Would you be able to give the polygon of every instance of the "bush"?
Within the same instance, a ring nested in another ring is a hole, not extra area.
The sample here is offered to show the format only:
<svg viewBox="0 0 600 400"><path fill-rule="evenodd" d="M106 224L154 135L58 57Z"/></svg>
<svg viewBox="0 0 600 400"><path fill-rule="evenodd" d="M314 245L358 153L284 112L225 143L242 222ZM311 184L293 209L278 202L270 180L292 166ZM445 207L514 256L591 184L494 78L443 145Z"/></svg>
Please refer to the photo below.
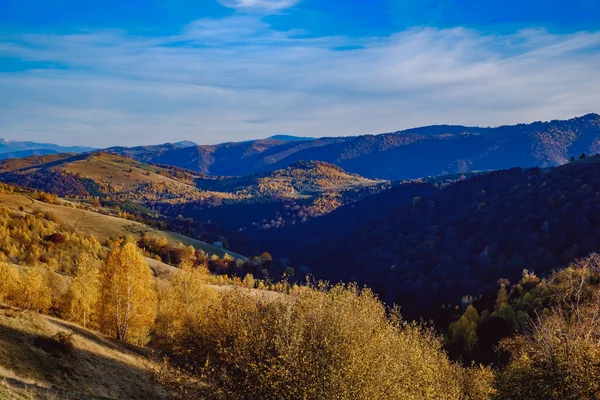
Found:
<svg viewBox="0 0 600 400"><path fill-rule="evenodd" d="M74 346L73 339L73 333L69 333L69 334L61 331L61 332L56 333L53 337L53 339L57 342L64 353L69 353L73 350Z"/></svg>
<svg viewBox="0 0 600 400"><path fill-rule="evenodd" d="M55 357L58 357L69 354L73 350L74 346L72 338L72 334L68 334L64 332L58 332L52 338L41 336L34 339L34 345L40 348L47 353Z"/></svg>
<svg viewBox="0 0 600 400"><path fill-rule="evenodd" d="M598 285L600 277L600 256L595 254L551 276L549 280L542 283L546 290L552 294L553 311L539 313L531 322L529 332L503 341L500 346L511 353L510 363L498 376L497 386L501 394L499 399L600 399L600 363L600 318L600 289Z"/></svg>
<svg viewBox="0 0 600 400"><path fill-rule="evenodd" d="M330 289L321 285L317 288L296 287L289 296L281 295L271 299L265 298L258 300L243 289L234 289L219 295L218 300L206 307L204 317L196 320L180 338L185 344L173 358L190 373L207 378L213 391L210 398L235 399L372 399L376 398L395 399L485 399L491 392L491 373L486 369L465 370L450 362L441 348L441 341L432 331L415 324L403 323L396 311L389 314L383 304L368 290L360 290L355 286L336 286Z"/></svg>

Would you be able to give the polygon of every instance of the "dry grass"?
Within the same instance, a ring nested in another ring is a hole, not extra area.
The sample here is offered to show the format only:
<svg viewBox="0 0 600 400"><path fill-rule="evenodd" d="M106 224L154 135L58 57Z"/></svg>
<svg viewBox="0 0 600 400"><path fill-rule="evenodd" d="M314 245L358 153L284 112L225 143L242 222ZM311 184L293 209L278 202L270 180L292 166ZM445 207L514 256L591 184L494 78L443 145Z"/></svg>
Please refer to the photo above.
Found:
<svg viewBox="0 0 600 400"><path fill-rule="evenodd" d="M58 398L75 399L156 399L167 398L167 394L162 387L154 381L154 362L150 360L148 350L124 344L68 322L34 313L4 307L0 309L0 383L0 399ZM73 334L74 349L70 353L57 356L51 355L36 345L36 338L50 338L58 332Z"/></svg>
<svg viewBox="0 0 600 400"><path fill-rule="evenodd" d="M23 158L16 158L8 159L0 161L0 172L9 172L21 169L30 168L34 168L43 164L60 161L68 158L74 156L74 154L68 153L62 153L60 154L55 154L40 156L34 156Z"/></svg>
<svg viewBox="0 0 600 400"><path fill-rule="evenodd" d="M80 174L80 175L98 182L110 182L115 190L132 190L145 183L167 183L176 187L184 188L190 186L165 176L157 174L155 170L163 170L159 167L150 168L150 166L136 162L120 156L104 153L98 153L84 159L65 164L61 169L72 174Z"/></svg>
<svg viewBox="0 0 600 400"><path fill-rule="evenodd" d="M6 206L16 212L21 206L25 212L30 213L34 211L49 212L54 215L58 222L64 225L69 226L82 233L92 234L100 239L122 235L130 235L138 239L144 231L153 235L166 237L171 245L176 246L181 243L187 246L191 245L196 248L204 251L210 255L215 254L222 258L227 253L235 258L247 259L242 255L213 246L207 243L169 231L161 231L140 223L71 207L44 203L30 198L21 194L0 194L0 206Z"/></svg>

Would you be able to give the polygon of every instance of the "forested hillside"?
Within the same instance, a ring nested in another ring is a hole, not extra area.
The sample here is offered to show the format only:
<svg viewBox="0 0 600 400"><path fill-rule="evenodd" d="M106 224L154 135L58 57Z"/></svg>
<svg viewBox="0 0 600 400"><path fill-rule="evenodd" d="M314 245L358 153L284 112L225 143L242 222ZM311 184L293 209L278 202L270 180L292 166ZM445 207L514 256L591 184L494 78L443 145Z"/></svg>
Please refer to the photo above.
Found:
<svg viewBox="0 0 600 400"><path fill-rule="evenodd" d="M129 156L143 162L172 165L211 175L237 176L281 169L302 160L317 160L337 165L348 171L370 178L392 180L409 179L481 170L494 170L515 167L547 167L560 165L581 154L596 154L600 149L600 115L589 114L584 116L563 121L539 122L491 128L441 125L418 128L384 134L340 137L330 137L301 141L290 141L274 138L234 143L182 147L181 144L107 149L112 152Z"/></svg>
<svg viewBox="0 0 600 400"><path fill-rule="evenodd" d="M74 202L5 185L1 186L3 207L0 211L0 304L0 330L6 333L0 341L0 394L8 396L58 396L62 398L208 398L237 399L274 397L285 399L308 398L372 399L593 399L600 394L594 357L599 351L597 338L600 259L594 254L552 274L540 262L540 273L502 262L517 255L533 263L533 254L542 249L551 254L566 252L556 265L595 249L583 245L583 239L598 240L595 216L596 200L598 159L590 157L553 170L510 170L478 175L452 183L405 183L301 226L311 230L302 247L324 244L349 267L345 273L374 274L380 269L357 269L350 255L365 252L360 241L343 242L353 235L371 234L371 266L377 266L388 244L377 236L376 227L398 230L397 237L418 245L402 256L421 267L429 257L444 257L447 261L465 254L466 275L456 275L484 294L457 292L452 305L430 315L426 307L441 299L434 284L423 290L418 298L401 309L385 306L369 288L296 279L293 268L274 263L268 253L249 259L209 256L199 247L170 244L169 232L150 234L133 230L129 238L107 235L113 228L97 231L99 226L116 224L111 216L97 214L100 219L91 225L80 219L67 217L82 212ZM441 268L415 270L409 263L390 267L392 273L372 280L376 284L387 278L388 287L412 288L421 279L435 280ZM103 365L117 371L103 387L90 365ZM436 331L429 324L406 322L405 316L435 316ZM482 254L499 263L491 272L477 271ZM345 237L325 228L329 218L346 230ZM508 235L486 236L486 226L495 229L513 228ZM449 239L455 254L438 245L437 237ZM360 212L355 225L343 220L348 212ZM324 260L322 246L306 257ZM70 381L48 372L50 367L64 372ZM514 277L492 281L491 274L498 273L505 278L514 271ZM480 237L488 240L481 251L474 239ZM34 196L54 204L40 208ZM428 229L413 232L417 220ZM72 370L67 361L85 364ZM529 208L544 199L548 202L543 207ZM449 292L453 284L439 280ZM18 353L23 355L16 364L11 359ZM565 237L562 250L556 238ZM53 318L35 316L36 312L48 314ZM107 356L127 361L114 363ZM322 273L342 273L331 268ZM447 269L447 278L457 270Z"/></svg>
<svg viewBox="0 0 600 400"><path fill-rule="evenodd" d="M600 235L600 157L591 157L546 170L536 169L513 169L482 174L452 182L417 182L404 184L308 223L285 228L280 232L261 231L251 235L255 247L268 249L277 257L290 257L295 263L307 265L316 276L336 281L357 281L373 288L386 302L401 304L410 315L432 315L443 304L455 304L465 295L479 296L491 292L499 278L517 279L524 268L543 275L599 248Z"/></svg>

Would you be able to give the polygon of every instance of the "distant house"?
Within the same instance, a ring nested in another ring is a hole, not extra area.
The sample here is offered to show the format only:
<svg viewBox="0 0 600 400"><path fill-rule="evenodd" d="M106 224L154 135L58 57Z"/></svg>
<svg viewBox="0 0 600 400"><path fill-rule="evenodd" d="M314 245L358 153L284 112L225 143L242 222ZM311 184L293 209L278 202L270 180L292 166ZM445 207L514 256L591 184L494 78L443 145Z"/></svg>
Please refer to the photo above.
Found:
<svg viewBox="0 0 600 400"><path fill-rule="evenodd" d="M213 241L213 246L221 248L224 248L223 243L224 242L219 241L215 241L214 243Z"/></svg>

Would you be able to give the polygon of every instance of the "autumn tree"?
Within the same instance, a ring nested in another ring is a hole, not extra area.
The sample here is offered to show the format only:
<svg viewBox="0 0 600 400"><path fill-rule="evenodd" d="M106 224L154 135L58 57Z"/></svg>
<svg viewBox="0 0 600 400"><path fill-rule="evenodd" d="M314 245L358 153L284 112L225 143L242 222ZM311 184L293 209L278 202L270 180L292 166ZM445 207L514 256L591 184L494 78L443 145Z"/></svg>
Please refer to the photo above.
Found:
<svg viewBox="0 0 600 400"><path fill-rule="evenodd" d="M40 312L47 312L50 308L52 304L51 287L48 275L50 271L38 266L32 268L28 268L21 274L20 281L15 298L16 305L26 310L32 310Z"/></svg>
<svg viewBox="0 0 600 400"><path fill-rule="evenodd" d="M555 274L547 282L548 290L553 293L553 306L551 312L537 314L531 317L528 332L502 342L501 347L511 354L509 365L498 375L497 385L500 393L499 399L559 399L563 400L576 399L596 399L600 398L600 315L600 256L595 254Z"/></svg>
<svg viewBox="0 0 600 400"><path fill-rule="evenodd" d="M99 272L97 266L95 265L96 261L92 256L86 253L81 253L76 263L76 270L67 294L66 307L66 314L69 319L81 324L85 327L89 324L92 314L96 308L99 295Z"/></svg>
<svg viewBox="0 0 600 400"><path fill-rule="evenodd" d="M194 328L198 320L205 317L207 305L216 298L216 291L208 286L209 278L208 268L201 266L195 267L188 261L180 265L180 270L168 284L160 292L159 311L157 321L157 333L163 338L169 340L172 346L177 346L185 342L185 338Z"/></svg>
<svg viewBox="0 0 600 400"><path fill-rule="evenodd" d="M147 343L150 331L154 324L157 311L157 302L152 273L140 250L134 242L129 240L119 241L115 244L100 271L100 291L99 314L103 331L107 334L114 335L117 339L137 344L143 344Z"/></svg>
<svg viewBox="0 0 600 400"><path fill-rule="evenodd" d="M183 349L175 357L187 371L207 378L211 385L211 398L244 399L252 398L305 399L487 399L492 392L490 384L492 377L491 370L484 368L466 370L450 362L441 348L441 342L434 332L418 325L403 322L396 311L389 312L370 290L359 290L355 285L328 287L322 284L319 288L297 287L288 295L276 294L272 297L256 297L243 287L237 287L219 294L219 299L207 307L206 317L196 321Z"/></svg>
<svg viewBox="0 0 600 400"><path fill-rule="evenodd" d="M479 314L473 305L469 305L461 317L450 325L449 330L449 342L450 348L457 352L457 353L471 355L477 347L478 343L477 330L480 318Z"/></svg>
<svg viewBox="0 0 600 400"><path fill-rule="evenodd" d="M0 302L2 302L13 296L18 286L19 275L15 268L8 264L0 262Z"/></svg>
<svg viewBox="0 0 600 400"><path fill-rule="evenodd" d="M505 283L501 283L498 292L493 314L492 312L492 316L496 316L501 318L505 320L508 325L515 329L516 329L518 325L516 316L514 311L511 305L509 304L507 291Z"/></svg>

